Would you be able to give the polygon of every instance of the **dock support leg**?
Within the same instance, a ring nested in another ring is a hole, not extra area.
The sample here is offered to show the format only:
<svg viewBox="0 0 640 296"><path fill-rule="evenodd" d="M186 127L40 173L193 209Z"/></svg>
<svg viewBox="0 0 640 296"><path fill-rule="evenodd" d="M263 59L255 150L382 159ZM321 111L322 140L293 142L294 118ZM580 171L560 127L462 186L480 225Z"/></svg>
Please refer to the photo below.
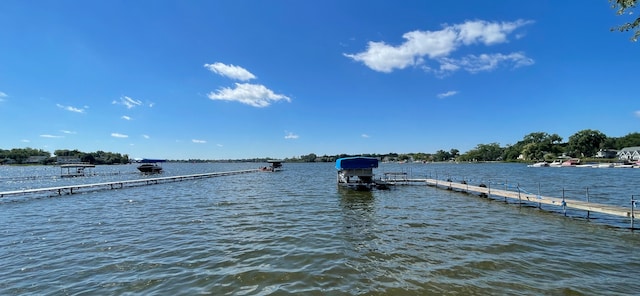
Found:
<svg viewBox="0 0 640 296"><path fill-rule="evenodd" d="M591 202L590 201L589 190L587 186L586 191L586 195L587 203ZM590 217L590 211L587 211L587 219L591 218Z"/></svg>
<svg viewBox="0 0 640 296"><path fill-rule="evenodd" d="M538 187L538 194L537 198L540 199L541 197L541 187L539 182ZM538 202L538 208L541 209L541 203L539 199ZM564 193L564 188L563 191Z"/></svg>
<svg viewBox="0 0 640 296"><path fill-rule="evenodd" d="M565 191L563 187L562 196L562 203L563 213L566 218L566 206L565 195Z"/></svg>
<svg viewBox="0 0 640 296"><path fill-rule="evenodd" d="M636 201L637 201L634 197L634 195L632 195L631 200L631 215L630 219L631 229L632 231L634 229L634 225L635 213L634 209L636 205Z"/></svg>
<svg viewBox="0 0 640 296"><path fill-rule="evenodd" d="M520 208L522 205L521 195L521 191L519 186L519 182L517 185L518 194L519 206Z"/></svg>

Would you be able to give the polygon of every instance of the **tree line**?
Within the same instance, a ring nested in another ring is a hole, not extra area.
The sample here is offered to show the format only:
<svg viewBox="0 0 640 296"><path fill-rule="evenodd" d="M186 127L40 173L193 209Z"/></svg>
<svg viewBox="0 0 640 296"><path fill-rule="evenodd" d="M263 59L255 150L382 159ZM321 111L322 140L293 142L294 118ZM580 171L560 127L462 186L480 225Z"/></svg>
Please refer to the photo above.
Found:
<svg viewBox="0 0 640 296"><path fill-rule="evenodd" d="M37 162L31 162L29 163L48 164L56 164L58 156L76 157L79 161L97 165L106 164L124 164L129 163L129 158L127 154L123 154L103 151L89 152L84 152L77 150L55 150L53 155L49 152L41 149L27 148L16 148L9 150L0 149L0 164L6 163L25 164L34 156L41 156Z"/></svg>
<svg viewBox="0 0 640 296"><path fill-rule="evenodd" d="M498 143L479 144L474 148L461 154L459 149L439 150L434 153L412 153L400 154L396 153L378 154L363 154L357 156L376 157L383 160L396 161L449 161L453 160L458 161L532 161L553 160L559 157L593 158L601 150L620 150L626 147L640 147L640 133L631 133L622 137L609 137L597 130L584 129L570 136L566 142L558 134L549 134L545 132L535 132L525 135L523 139L512 145L502 146ZM331 162L338 158L356 156L344 154L330 156L326 155L320 156L312 153L307 155L284 159L288 162Z"/></svg>
<svg viewBox="0 0 640 296"><path fill-rule="evenodd" d="M434 153L427 153L421 152L400 154L396 153L376 154L361 154L357 156L375 157L383 160L394 161L478 161L531 161L552 160L562 156L567 157L587 158L594 157L599 150L619 150L626 147L640 147L640 133L631 133L622 137L609 137L597 130L586 129L571 135L566 142L558 134L549 134L545 132L535 132L525 135L523 139L512 145L502 146L498 143L479 144L474 148L464 153L455 148L448 151L439 150ZM55 150L54 156L70 156L77 157L80 161L98 165L103 164L125 164L130 162L128 155L124 154L100 151L87 153L76 150ZM18 164L22 164L32 156L42 156L46 158L39 163L46 164L55 164L56 160L49 152L40 149L26 148L19 149L0 150L0 164L12 160ZM318 156L314 152L300 157L284 158L284 162L332 162L341 157L356 156L347 154ZM267 157L238 160L226 160L224 161L266 162L272 159ZM191 159L188 162L212 161Z"/></svg>

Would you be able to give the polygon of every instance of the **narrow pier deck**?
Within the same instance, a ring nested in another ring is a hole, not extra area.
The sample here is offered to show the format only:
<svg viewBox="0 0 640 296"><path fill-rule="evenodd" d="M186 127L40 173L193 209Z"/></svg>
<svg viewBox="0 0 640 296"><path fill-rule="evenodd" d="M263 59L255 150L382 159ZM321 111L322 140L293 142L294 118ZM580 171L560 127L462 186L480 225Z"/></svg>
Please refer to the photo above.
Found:
<svg viewBox="0 0 640 296"><path fill-rule="evenodd" d="M460 182L458 183L451 181L426 178L425 179L405 178L389 178L382 181L392 185L413 184L423 184L434 187L486 195L486 196L497 197L514 200L520 202L536 203L540 205L544 204L560 207L564 210L569 209L581 210L589 212L598 213L628 218L630 218L632 229L634 224L634 219L636 214L634 210L636 200L631 199L631 203L629 207L601 204L571 199L534 194L515 191L497 189L489 187L471 185Z"/></svg>
<svg viewBox="0 0 640 296"><path fill-rule="evenodd" d="M248 170L243 170L223 172L217 172L163 177L138 179L86 184L69 185L54 187L29 189L0 192L0 198L19 195L47 193L47 192L55 195L72 194L82 192L109 189L119 189L123 188L157 184L182 181L215 177L234 175L254 172L258 172L258 169L252 169Z"/></svg>

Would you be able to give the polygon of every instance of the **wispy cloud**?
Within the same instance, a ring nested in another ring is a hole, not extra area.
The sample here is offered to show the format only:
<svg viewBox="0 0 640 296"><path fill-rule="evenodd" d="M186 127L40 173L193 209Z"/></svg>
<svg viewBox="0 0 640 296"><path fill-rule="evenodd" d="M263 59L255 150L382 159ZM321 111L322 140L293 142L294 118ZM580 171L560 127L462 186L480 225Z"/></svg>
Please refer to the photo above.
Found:
<svg viewBox="0 0 640 296"><path fill-rule="evenodd" d="M150 139L150 136L145 134L144 134L141 136L145 139Z"/></svg>
<svg viewBox="0 0 640 296"><path fill-rule="evenodd" d="M40 134L40 137L45 138L63 138L63 136L55 135L46 134L42 134L41 136Z"/></svg>
<svg viewBox="0 0 640 296"><path fill-rule="evenodd" d="M282 100L289 102L292 100L285 95L277 94L263 85L243 83L235 83L235 88L228 88L226 87L221 89L216 92L212 92L208 94L208 98L212 100L219 100L237 102L255 107L268 107L272 102L276 102Z"/></svg>
<svg viewBox="0 0 640 296"><path fill-rule="evenodd" d="M81 108L79 108L71 106L65 106L60 104L56 104L56 106L64 110L77 113L85 113L85 109Z"/></svg>
<svg viewBox="0 0 640 296"><path fill-rule="evenodd" d="M439 98L444 98L456 95L457 93L458 95L458 91L446 91L448 92L441 93L436 96Z"/></svg>
<svg viewBox="0 0 640 296"><path fill-rule="evenodd" d="M203 144L208 142L206 140L192 139L192 142L198 144Z"/></svg>
<svg viewBox="0 0 640 296"><path fill-rule="evenodd" d="M128 135L117 133L111 133L111 136L117 138L128 138Z"/></svg>
<svg viewBox="0 0 640 296"><path fill-rule="evenodd" d="M212 64L205 64L204 67L214 73L233 79L242 81L246 81L257 78L256 76L247 70L239 66L232 65L228 65L218 62Z"/></svg>
<svg viewBox="0 0 640 296"><path fill-rule="evenodd" d="M217 147L223 147L223 145L221 144L216 144Z"/></svg>
<svg viewBox="0 0 640 296"><path fill-rule="evenodd" d="M285 131L286 135L283 137L286 139L298 139L299 137L299 135L295 134L294 133Z"/></svg>
<svg viewBox="0 0 640 296"><path fill-rule="evenodd" d="M6 93L0 91L0 102L4 101L8 96Z"/></svg>
<svg viewBox="0 0 640 296"><path fill-rule="evenodd" d="M28 143L31 141L27 139L23 139L21 140L20 141L20 142L27 143Z"/></svg>
<svg viewBox="0 0 640 296"><path fill-rule="evenodd" d="M425 71L434 73L438 75L446 75L460 69L473 73L492 70L505 63L510 63L514 68L524 66L532 65L534 61L521 52L505 54L500 53L472 55L457 58L451 57L452 53L464 46L480 44L487 46L508 42L507 36L520 27L533 23L533 21L519 20L512 22L491 22L479 20L453 25L445 25L440 31L416 31L408 32L403 35L405 42L397 46L389 45L383 41L377 42L369 41L366 51L354 54L343 54L345 56L363 64L375 71L389 73L397 69L403 69L410 66L421 66ZM425 58L437 64L435 67L428 66ZM520 39L522 34L515 37Z"/></svg>
<svg viewBox="0 0 640 296"><path fill-rule="evenodd" d="M76 133L75 131L61 130L59 131L65 134L76 134Z"/></svg>
<svg viewBox="0 0 640 296"><path fill-rule="evenodd" d="M112 101L112 104L117 104L126 106L127 109L129 109L142 105L142 101L133 99L133 98L127 96L123 96L118 100L116 100Z"/></svg>
<svg viewBox="0 0 640 296"><path fill-rule="evenodd" d="M361 137L364 138L369 138L371 137L367 134L362 134Z"/></svg>
<svg viewBox="0 0 640 296"><path fill-rule="evenodd" d="M640 117L640 110L634 112L635 114L635 116Z"/></svg>
<svg viewBox="0 0 640 296"><path fill-rule="evenodd" d="M123 119L129 121L131 120L131 117L124 115L120 117Z"/></svg>

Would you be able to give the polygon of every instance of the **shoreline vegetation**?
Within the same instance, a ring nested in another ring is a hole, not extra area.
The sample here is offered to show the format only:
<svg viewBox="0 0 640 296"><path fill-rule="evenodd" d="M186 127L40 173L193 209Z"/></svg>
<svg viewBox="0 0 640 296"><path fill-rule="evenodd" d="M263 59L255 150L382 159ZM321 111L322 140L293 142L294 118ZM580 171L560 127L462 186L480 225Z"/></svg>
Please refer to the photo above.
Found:
<svg viewBox="0 0 640 296"><path fill-rule="evenodd" d="M502 147L499 143L479 144L474 148L461 154L459 150L454 148L448 151L439 150L434 153L377 153L352 155L348 154L330 155L317 155L313 153L279 160L292 163L299 162L332 162L341 157L359 156L374 157L387 162L515 162L528 163L544 161L551 161L563 158L579 158L583 161L590 162L620 162L614 154L610 153L596 158L597 152L612 152L628 147L640 147L640 133L631 133L621 137L608 137L599 131L586 129L571 135L566 143L558 134L549 134L545 132L536 132L528 134L515 144ZM133 162L127 154L100 151L92 152L83 152L76 150L57 150L52 154L41 149L27 148L14 148L10 150L0 149L0 165L56 165L58 156L75 157L78 161L98 165L127 164ZM277 158L265 157L263 158L231 159L203 159L167 160L171 162L266 162Z"/></svg>

